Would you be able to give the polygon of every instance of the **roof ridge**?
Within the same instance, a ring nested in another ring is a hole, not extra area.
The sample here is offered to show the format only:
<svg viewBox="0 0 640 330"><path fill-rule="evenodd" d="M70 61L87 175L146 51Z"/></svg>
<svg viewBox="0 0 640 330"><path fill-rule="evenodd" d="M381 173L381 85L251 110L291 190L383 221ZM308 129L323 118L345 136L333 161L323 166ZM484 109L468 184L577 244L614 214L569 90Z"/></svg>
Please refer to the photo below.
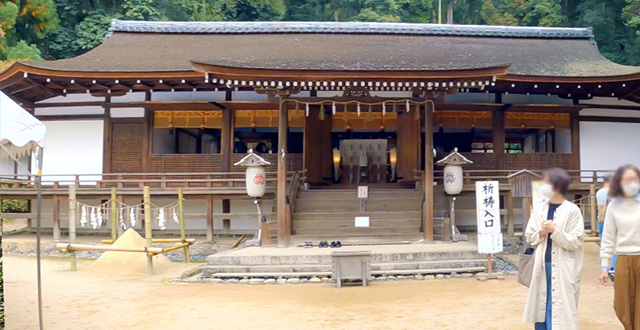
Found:
<svg viewBox="0 0 640 330"><path fill-rule="evenodd" d="M496 37L547 38L593 39L593 33L591 28L535 27L511 26L476 25L434 24L365 22L291 22L287 21L251 22L220 21L198 22L166 21L144 21L122 20L113 19L107 37L111 36L115 32L152 33L189 33L212 34L241 34L264 33L308 33L351 34L392 34L425 35L475 36Z"/></svg>

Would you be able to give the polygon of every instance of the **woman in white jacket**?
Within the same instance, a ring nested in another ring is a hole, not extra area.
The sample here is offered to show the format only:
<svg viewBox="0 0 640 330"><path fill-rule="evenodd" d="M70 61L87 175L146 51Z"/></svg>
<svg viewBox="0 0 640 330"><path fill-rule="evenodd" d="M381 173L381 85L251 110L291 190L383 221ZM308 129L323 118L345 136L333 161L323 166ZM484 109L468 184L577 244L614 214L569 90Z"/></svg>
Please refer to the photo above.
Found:
<svg viewBox="0 0 640 330"><path fill-rule="evenodd" d="M578 207L564 198L571 180L566 172L561 169L551 169L545 173L543 186L540 191L545 198L543 205L535 205L525 232L526 241L535 248L533 272L523 317L524 322L535 323L535 330L567 330L578 329L578 323L577 312L580 287L580 279L583 262L583 242L584 224L582 215Z"/></svg>

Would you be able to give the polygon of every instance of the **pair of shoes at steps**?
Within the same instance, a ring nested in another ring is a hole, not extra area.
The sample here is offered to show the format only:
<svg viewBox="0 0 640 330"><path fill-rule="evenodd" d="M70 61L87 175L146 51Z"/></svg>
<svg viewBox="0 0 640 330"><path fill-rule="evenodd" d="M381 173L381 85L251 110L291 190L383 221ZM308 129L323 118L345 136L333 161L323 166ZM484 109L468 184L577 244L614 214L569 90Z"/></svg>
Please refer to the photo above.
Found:
<svg viewBox="0 0 640 330"><path fill-rule="evenodd" d="M318 247L320 248L324 248L329 247L329 245L327 241L320 241Z"/></svg>
<svg viewBox="0 0 640 330"><path fill-rule="evenodd" d="M311 242L305 242L303 246L305 248L311 248L313 247L313 243Z"/></svg>
<svg viewBox="0 0 640 330"><path fill-rule="evenodd" d="M340 241L332 241L330 245L331 248L340 248L342 245Z"/></svg>

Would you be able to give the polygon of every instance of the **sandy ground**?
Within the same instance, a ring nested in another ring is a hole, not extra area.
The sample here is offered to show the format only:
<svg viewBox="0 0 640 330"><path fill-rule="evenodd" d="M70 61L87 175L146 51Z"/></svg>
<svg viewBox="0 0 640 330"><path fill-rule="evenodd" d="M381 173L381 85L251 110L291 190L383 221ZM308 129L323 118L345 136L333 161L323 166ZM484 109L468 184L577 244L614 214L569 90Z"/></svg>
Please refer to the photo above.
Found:
<svg viewBox="0 0 640 330"><path fill-rule="evenodd" d="M45 259L43 263L44 311L45 329L311 329L533 329L532 325L522 324L520 320L527 290L515 282L515 276L509 276L503 281L478 282L475 278L421 281L408 280L374 283L368 288L348 287L339 290L329 284L255 286L234 284L185 284L169 283L164 276L97 276L86 268L89 262L85 260L80 262L80 271L73 273L68 271L67 259ZM4 258L6 322L8 329L37 329L35 269L35 258L8 256ZM579 315L582 329L623 329L618 323L612 307L613 288L600 287L596 278L599 272L597 257L598 247L592 243L587 243ZM174 262L171 271L176 274L192 266Z"/></svg>

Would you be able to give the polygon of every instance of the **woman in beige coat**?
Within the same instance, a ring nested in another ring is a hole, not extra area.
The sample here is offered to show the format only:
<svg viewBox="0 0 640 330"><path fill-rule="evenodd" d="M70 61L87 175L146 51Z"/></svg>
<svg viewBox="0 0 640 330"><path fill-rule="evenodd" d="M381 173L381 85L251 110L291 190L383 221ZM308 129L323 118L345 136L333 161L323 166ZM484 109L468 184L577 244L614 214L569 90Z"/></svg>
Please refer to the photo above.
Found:
<svg viewBox="0 0 640 330"><path fill-rule="evenodd" d="M571 179L563 169L553 169L545 172L544 183L541 192L545 198L545 202L541 205L535 205L525 232L525 237L528 243L535 248L533 272L523 318L524 322L535 323L535 330L567 330L578 329L577 309L580 286L580 279L583 262L583 240L584 224L582 215L579 208L574 204L566 200L563 196L567 191Z"/></svg>

